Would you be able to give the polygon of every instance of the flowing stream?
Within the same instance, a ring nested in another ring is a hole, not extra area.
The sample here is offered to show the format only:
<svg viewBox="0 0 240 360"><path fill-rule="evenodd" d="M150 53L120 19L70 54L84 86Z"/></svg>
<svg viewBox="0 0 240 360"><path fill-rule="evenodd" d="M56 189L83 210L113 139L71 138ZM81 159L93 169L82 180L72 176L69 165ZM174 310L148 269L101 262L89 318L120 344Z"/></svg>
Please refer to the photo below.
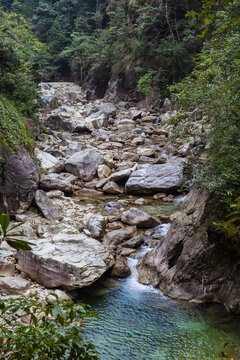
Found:
<svg viewBox="0 0 240 360"><path fill-rule="evenodd" d="M136 266L138 261L150 248L144 245L134 256L127 259L132 272L131 276L122 280L116 280L105 277L91 287L81 291L79 295L79 300L90 304L94 312L98 315L98 319L89 320L85 326L88 339L94 343L100 355L100 360L145 360L149 359L164 360L209 360L222 359L221 353L224 349L224 345L228 343L231 349L236 345L240 346L240 330L239 317L228 315L221 305L200 305L177 301L166 297L158 290L150 286L143 285L138 282ZM166 233L170 225L166 223L158 228L162 234Z"/></svg>

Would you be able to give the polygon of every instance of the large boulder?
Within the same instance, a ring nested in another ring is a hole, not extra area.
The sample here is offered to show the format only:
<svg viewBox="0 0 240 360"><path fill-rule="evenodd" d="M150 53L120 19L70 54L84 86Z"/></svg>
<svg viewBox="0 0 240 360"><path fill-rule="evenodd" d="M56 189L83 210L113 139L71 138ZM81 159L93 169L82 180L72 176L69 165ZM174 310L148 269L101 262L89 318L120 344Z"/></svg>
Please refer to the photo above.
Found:
<svg viewBox="0 0 240 360"><path fill-rule="evenodd" d="M12 214L21 213L25 211L29 206L34 197L35 193L37 189L38 178L38 174L34 163L29 156L23 153L18 154L20 155L15 154L11 155L8 154L4 159L0 160L0 212Z"/></svg>
<svg viewBox="0 0 240 360"><path fill-rule="evenodd" d="M19 250L16 256L18 260L18 269L24 272L32 279L48 288L52 288L61 287L68 290L80 288L90 285L100 278L113 264L112 259L107 251L100 242L83 234L69 234L60 232L45 239L41 239L37 240L36 245L29 251Z"/></svg>
<svg viewBox="0 0 240 360"><path fill-rule="evenodd" d="M183 183L184 163L183 161L172 161L164 164L154 165L146 164L148 165L139 165L136 170L132 173L127 182L125 188L127 193L138 194L146 194L158 192L174 192L181 188Z"/></svg>
<svg viewBox="0 0 240 360"><path fill-rule="evenodd" d="M103 161L99 153L90 149L88 149L78 152L73 155L66 161L65 166L66 171L67 171L73 174L79 178L83 180L88 181L92 180L95 175L97 171L98 167Z"/></svg>
<svg viewBox="0 0 240 360"><path fill-rule="evenodd" d="M134 207L122 213L121 217L121 221L129 225L135 225L139 228L151 228L155 226L159 225L159 222L154 218L145 212L137 208L134 208Z"/></svg>
<svg viewBox="0 0 240 360"><path fill-rule="evenodd" d="M145 284L150 284L162 290L164 293L172 298L200 302L213 302L221 303L225 306L227 310L235 313L240 313L240 275L239 270L240 254L233 247L229 239L227 241L214 236L209 230L209 226L212 222L210 217L215 211L212 201L208 201L208 196L200 190L192 189L183 204L182 212L173 223L166 236L156 248L146 254L144 258L138 263L139 281Z"/></svg>

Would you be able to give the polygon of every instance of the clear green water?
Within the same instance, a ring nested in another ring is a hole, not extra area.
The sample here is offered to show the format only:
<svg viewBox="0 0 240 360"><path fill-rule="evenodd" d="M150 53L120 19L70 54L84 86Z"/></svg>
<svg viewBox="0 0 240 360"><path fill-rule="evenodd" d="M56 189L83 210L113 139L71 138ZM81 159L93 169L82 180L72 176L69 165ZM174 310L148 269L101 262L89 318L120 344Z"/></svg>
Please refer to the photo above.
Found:
<svg viewBox="0 0 240 360"><path fill-rule="evenodd" d="M203 306L177 302L163 296L161 292L150 287L139 284L134 274L127 279L116 282L108 280L92 288L89 288L87 293L81 294L80 298L91 305L94 312L98 315L98 319L91 320L86 325L87 338L93 342L100 354L100 360L144 360L148 359L169 360L196 360L213 360L221 358L220 354L227 342L240 345L240 318L227 315L221 306L213 305ZM233 358L240 360L240 356Z"/></svg>
<svg viewBox="0 0 240 360"><path fill-rule="evenodd" d="M196 305L172 300L163 296L161 292L149 286L145 286L138 283L137 278L136 265L139 259L135 259L129 259L129 264L132 270L132 274L129 278L122 280L115 280L106 278L79 293L79 300L90 304L94 312L98 315L98 319L89 320L85 325L87 338L96 345L101 360L204 360L231 359L240 360L240 352L235 357L225 357L221 356L225 344L229 343L231 349L240 345L240 317L229 316L221 305ZM176 211L176 205L151 201L150 204L140 208L155 216L161 213L169 214ZM106 202L112 199L105 198L100 200L82 199L80 203L93 204L101 211ZM147 249L146 248L137 256L140 258Z"/></svg>

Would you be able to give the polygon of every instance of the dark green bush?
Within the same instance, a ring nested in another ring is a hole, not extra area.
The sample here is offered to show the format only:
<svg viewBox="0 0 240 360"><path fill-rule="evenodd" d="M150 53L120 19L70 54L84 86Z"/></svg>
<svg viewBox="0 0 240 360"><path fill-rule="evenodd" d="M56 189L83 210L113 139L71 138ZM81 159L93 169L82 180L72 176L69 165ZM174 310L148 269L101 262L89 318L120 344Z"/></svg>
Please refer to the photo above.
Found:
<svg viewBox="0 0 240 360"><path fill-rule="evenodd" d="M75 304L71 301L61 300L54 294L55 299L45 299L45 301L40 300L37 296L23 297L15 299L0 300L1 327L0 330L0 359L19 360L78 360L82 359L87 360L97 360L98 357L92 344L83 339L84 331L82 327L84 321L94 315L85 304Z"/></svg>

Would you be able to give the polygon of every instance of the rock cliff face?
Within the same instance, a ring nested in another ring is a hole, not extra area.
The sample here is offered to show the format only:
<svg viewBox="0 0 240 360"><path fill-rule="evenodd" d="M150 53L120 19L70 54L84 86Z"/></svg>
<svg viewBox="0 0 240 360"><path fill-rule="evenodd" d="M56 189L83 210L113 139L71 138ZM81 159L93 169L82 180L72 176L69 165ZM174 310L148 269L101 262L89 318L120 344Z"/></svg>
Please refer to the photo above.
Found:
<svg viewBox="0 0 240 360"><path fill-rule="evenodd" d="M172 226L167 235L161 244L147 254L140 262L138 266L139 278L140 282L151 285L162 290L167 295L173 298L200 302L205 301L222 303L229 312L240 313L240 273L239 268L240 260L240 256L229 247L227 241L223 242L219 239L212 239L208 232L208 224L207 220L209 216L208 201L207 195L197 189L193 189L188 196L183 204L183 211L179 217L173 222Z"/></svg>

